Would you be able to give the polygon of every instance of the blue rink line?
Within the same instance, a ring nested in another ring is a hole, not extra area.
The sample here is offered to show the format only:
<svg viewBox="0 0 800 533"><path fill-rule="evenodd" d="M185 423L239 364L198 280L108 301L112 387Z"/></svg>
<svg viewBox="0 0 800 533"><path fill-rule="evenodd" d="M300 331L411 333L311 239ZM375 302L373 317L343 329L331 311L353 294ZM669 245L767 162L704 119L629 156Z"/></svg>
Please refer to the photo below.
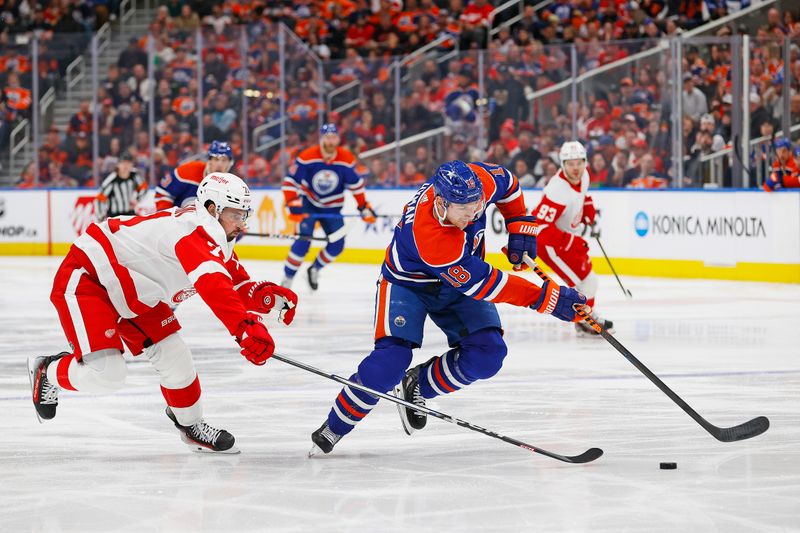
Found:
<svg viewBox="0 0 800 533"><path fill-rule="evenodd" d="M659 377L668 378L697 378L743 376L762 376L800 374L800 369L794 370L710 372L659 374ZM296 392L303 389L298 387L286 388L266 387L247 389L238 388L230 391L203 391L204 398L213 398L249 395L268 392L287 393ZM631 374L629 375L594 376L577 376L567 377L545 376L540 379L550 381L619 380L640 379L644 376L640 374ZM117 392L110 395L97 395L86 393L82 394L69 392L70 397L92 398L115 397L139 397L157 395L158 388L154 388L152 392ZM11 401L30 400L30 393L20 396L0 396L0 401ZM504 380L502 384L528 383L537 379L529 380ZM330 382L331 386L342 386L337 383Z"/></svg>

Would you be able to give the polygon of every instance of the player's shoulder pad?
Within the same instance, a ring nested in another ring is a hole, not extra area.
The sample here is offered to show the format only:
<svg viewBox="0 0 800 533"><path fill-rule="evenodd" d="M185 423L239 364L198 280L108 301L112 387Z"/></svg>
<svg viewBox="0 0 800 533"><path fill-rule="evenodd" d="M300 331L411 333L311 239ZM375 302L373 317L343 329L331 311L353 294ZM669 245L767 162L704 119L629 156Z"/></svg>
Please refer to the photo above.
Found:
<svg viewBox="0 0 800 533"><path fill-rule="evenodd" d="M313 162L322 161L322 156L320 147L315 145L305 149L300 152L297 156L297 163L302 164L308 164Z"/></svg>
<svg viewBox="0 0 800 533"><path fill-rule="evenodd" d="M481 180L483 186L485 199L488 203L493 198L498 191L498 179L506 181L511 179L511 174L506 168L500 165L494 165L482 162L469 163L470 168L476 173Z"/></svg>
<svg viewBox="0 0 800 533"><path fill-rule="evenodd" d="M350 167L355 167L356 159L353 153L348 149L341 146L337 148L337 153L332 163L334 164L338 164Z"/></svg>
<svg viewBox="0 0 800 533"><path fill-rule="evenodd" d="M204 177L206 162L199 160L194 160L183 164L177 167L173 172L176 179L182 182L197 185L201 182Z"/></svg>
<svg viewBox="0 0 800 533"><path fill-rule="evenodd" d="M557 174L550 179L543 189L544 194L551 197L553 199L567 195L574 190L570 183L561 175L562 170L559 170Z"/></svg>
<svg viewBox="0 0 800 533"><path fill-rule="evenodd" d="M455 263L463 257L466 240L466 233L454 226L443 226L433 213L433 206L434 194L432 186L418 201L415 218L413 224L412 230L414 242L420 257L427 265L434 267L442 267Z"/></svg>

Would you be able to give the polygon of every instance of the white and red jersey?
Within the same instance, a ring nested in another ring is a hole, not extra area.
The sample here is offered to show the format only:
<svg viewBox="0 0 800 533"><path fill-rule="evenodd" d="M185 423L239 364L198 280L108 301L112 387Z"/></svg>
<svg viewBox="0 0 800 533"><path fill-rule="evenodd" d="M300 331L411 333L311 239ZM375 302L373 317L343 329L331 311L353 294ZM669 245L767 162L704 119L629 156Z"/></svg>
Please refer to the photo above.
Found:
<svg viewBox="0 0 800 533"><path fill-rule="evenodd" d="M540 228L539 232L540 238L547 240L547 233L558 233L548 229L552 227L558 230L576 235L581 233L583 225L584 205L590 198L587 194L590 182L590 177L588 171L584 171L579 185L574 185L569 182L561 168L556 175L552 177L544 188L542 200L532 213L536 218Z"/></svg>
<svg viewBox="0 0 800 533"><path fill-rule="evenodd" d="M225 232L217 220L204 210L198 211L193 207L173 208L145 216L117 217L90 226L73 244L85 253L94 268L98 281L106 290L113 306L122 318L132 318L145 314L160 302L174 305L197 293L233 335L246 317L246 305L238 290L252 283L233 250L233 242L228 242Z"/></svg>

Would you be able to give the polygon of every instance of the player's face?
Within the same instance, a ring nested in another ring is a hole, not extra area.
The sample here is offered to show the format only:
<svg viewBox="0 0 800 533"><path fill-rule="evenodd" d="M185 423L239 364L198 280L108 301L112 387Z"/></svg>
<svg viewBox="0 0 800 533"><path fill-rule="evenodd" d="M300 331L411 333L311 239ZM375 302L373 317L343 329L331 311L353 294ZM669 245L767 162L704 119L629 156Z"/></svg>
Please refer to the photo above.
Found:
<svg viewBox="0 0 800 533"><path fill-rule="evenodd" d="M207 165L208 173L223 172L227 172L230 167L231 161L228 157L223 156L219 157L211 157L208 161Z"/></svg>
<svg viewBox="0 0 800 533"><path fill-rule="evenodd" d="M249 211L240 209L230 208L226 208L221 213L219 217L219 221L225 231L228 241L235 239L238 235L246 230L247 226L246 222L249 215Z"/></svg>
<svg viewBox="0 0 800 533"><path fill-rule="evenodd" d="M340 143L340 136L336 134L325 134L320 139L320 143L321 147L324 152L328 153L332 152L337 149Z"/></svg>
<svg viewBox="0 0 800 533"><path fill-rule="evenodd" d="M485 201L482 199L466 204L452 204L447 205L447 213L446 218L448 222L463 230L472 222L474 222L480 215L485 207Z"/></svg>
<svg viewBox="0 0 800 533"><path fill-rule="evenodd" d="M573 159L564 161L564 170L570 182L575 184L579 183L586 168L586 161L583 159Z"/></svg>
<svg viewBox="0 0 800 533"><path fill-rule="evenodd" d="M787 163L790 158L791 154L791 152L788 148L782 147L777 149L776 150L776 154L781 163Z"/></svg>

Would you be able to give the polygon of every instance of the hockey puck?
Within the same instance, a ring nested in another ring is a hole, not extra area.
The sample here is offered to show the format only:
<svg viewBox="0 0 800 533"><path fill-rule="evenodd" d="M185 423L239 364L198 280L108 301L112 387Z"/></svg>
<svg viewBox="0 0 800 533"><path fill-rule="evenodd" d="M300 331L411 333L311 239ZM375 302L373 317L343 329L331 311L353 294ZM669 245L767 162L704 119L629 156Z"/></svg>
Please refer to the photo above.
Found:
<svg viewBox="0 0 800 533"><path fill-rule="evenodd" d="M677 464L673 462L661 462L659 466L660 466L660 469L665 470L677 469Z"/></svg>

